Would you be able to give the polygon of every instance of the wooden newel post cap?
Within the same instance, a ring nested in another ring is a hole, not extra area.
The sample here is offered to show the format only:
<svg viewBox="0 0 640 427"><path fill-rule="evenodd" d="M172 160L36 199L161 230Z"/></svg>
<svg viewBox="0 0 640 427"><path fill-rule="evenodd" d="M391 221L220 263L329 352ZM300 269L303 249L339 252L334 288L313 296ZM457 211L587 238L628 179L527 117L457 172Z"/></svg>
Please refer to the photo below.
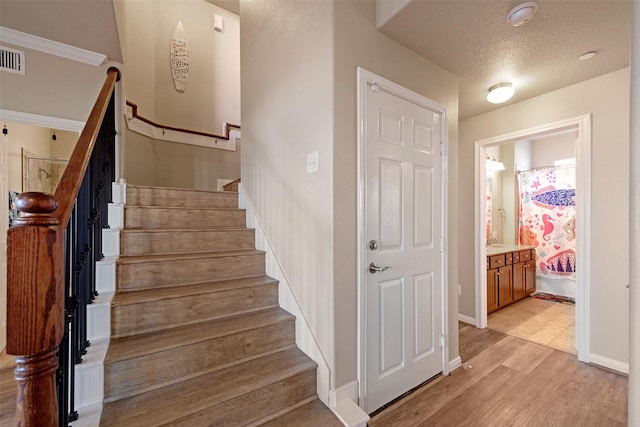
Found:
<svg viewBox="0 0 640 427"><path fill-rule="evenodd" d="M58 220L52 214L58 209L58 201L53 195L37 192L24 192L17 196L15 203L17 209L21 212L21 216L16 219L15 224L19 226L33 225L38 226L58 225Z"/></svg>

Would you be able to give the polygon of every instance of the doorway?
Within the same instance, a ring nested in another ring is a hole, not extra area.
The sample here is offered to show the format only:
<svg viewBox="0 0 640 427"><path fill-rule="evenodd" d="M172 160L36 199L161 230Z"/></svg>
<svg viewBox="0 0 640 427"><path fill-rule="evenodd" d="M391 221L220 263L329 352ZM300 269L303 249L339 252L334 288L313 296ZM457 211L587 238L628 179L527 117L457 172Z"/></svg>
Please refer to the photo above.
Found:
<svg viewBox="0 0 640 427"><path fill-rule="evenodd" d="M32 190L51 192L55 185L47 187L32 187L33 184L47 184L60 174L62 168L59 164L63 158L68 158L84 125L84 122L0 109L0 123L5 131L0 136L0 189L2 193L2 219L0 223L0 233L3 237L0 247L0 352L6 345L6 292L7 288L6 275L6 238L10 216L15 215L15 210L8 214L10 207L10 198L23 191Z"/></svg>
<svg viewBox="0 0 640 427"><path fill-rule="evenodd" d="M372 73L358 69L358 112L360 127L358 142L359 162L358 256L359 260L359 367L360 403L366 412L370 413L441 372L447 373L446 328L446 253L444 245L445 228L446 184L445 176L446 116L444 107L424 97Z"/></svg>
<svg viewBox="0 0 640 427"><path fill-rule="evenodd" d="M577 117L476 142L475 147L476 180L475 185L475 199L476 237L475 247L476 271L476 327L483 328L487 326L487 275L486 262L482 262L487 258L487 235L480 230L485 230L489 215L486 210L487 184L486 176L487 172L486 160L491 148L504 144L527 139L533 140L566 132L576 132L575 164L576 184L575 197L576 202L575 241L575 260L587 259L589 243L590 217L589 213L590 199L590 164L591 130L590 115ZM572 266L575 272L575 320L576 334L575 345L580 361L589 362L589 278L587 264L579 261Z"/></svg>

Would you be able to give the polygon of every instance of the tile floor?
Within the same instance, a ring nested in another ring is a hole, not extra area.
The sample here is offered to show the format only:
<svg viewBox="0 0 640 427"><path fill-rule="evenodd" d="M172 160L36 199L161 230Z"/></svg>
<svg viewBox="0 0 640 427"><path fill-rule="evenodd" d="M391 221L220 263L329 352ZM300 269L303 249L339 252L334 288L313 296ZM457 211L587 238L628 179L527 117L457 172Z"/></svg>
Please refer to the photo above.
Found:
<svg viewBox="0 0 640 427"><path fill-rule="evenodd" d="M530 297L488 315L488 327L505 333L572 354L577 354L575 348L575 305L550 302Z"/></svg>

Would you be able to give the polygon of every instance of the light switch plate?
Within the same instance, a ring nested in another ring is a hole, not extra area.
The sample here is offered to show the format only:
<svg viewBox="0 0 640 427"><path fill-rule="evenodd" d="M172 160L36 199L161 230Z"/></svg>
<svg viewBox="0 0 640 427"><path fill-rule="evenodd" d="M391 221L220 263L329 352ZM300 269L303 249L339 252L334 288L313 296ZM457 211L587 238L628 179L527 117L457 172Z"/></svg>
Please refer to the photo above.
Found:
<svg viewBox="0 0 640 427"><path fill-rule="evenodd" d="M312 152L307 155L307 173L312 173L317 172L319 167L318 162L319 164L319 160L318 156L319 156L317 149L316 151Z"/></svg>

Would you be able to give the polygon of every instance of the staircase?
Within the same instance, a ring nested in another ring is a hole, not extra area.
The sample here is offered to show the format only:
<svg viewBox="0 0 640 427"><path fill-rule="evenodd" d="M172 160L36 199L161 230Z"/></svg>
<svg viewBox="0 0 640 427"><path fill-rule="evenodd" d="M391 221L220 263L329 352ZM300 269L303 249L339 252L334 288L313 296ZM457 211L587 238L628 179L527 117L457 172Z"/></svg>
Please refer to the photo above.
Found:
<svg viewBox="0 0 640 427"><path fill-rule="evenodd" d="M278 282L265 275L265 254L254 247L254 231L245 227L245 211L238 209L238 193L127 186L124 228L120 233L120 257L116 265L117 288L111 311L111 341L104 365L105 393L101 425L106 426L231 426L256 425L279 426L342 426L337 417L319 401L316 392L316 364L297 348L295 342L295 318L278 306Z"/></svg>

